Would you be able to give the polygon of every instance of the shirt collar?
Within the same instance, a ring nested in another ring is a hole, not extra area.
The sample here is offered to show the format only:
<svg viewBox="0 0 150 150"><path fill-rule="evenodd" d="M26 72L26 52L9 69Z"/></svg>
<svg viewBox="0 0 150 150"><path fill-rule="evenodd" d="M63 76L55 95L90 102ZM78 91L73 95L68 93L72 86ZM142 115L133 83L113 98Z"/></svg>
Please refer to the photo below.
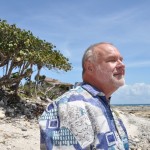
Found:
<svg viewBox="0 0 150 150"><path fill-rule="evenodd" d="M105 96L105 94L94 87L89 84L85 83L82 83L81 87L82 85L82 89L83 88L88 91L91 95L96 96Z"/></svg>
<svg viewBox="0 0 150 150"><path fill-rule="evenodd" d="M111 96L107 101L106 98L105 94L101 91L98 90L98 89L87 83L82 82L84 83L80 84L82 88L83 88L87 91L93 96L96 97L94 96L99 96L101 99L102 97L102 99L106 104L110 104L110 102Z"/></svg>

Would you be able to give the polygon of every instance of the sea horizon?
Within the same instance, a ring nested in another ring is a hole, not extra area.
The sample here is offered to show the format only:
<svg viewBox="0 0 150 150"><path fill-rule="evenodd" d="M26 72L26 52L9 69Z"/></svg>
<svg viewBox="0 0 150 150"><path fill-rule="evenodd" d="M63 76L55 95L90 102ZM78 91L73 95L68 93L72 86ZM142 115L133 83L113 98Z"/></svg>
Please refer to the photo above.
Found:
<svg viewBox="0 0 150 150"><path fill-rule="evenodd" d="M113 106L150 106L150 104L110 104Z"/></svg>

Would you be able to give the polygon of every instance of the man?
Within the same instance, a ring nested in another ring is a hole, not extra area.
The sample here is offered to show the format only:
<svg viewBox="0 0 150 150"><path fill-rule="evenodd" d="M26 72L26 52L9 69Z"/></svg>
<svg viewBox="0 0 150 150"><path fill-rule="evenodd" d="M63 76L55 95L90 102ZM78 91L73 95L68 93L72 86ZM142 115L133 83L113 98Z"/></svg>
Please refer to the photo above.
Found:
<svg viewBox="0 0 150 150"><path fill-rule="evenodd" d="M116 47L109 43L98 43L89 47L85 52L82 60L83 74L83 82L75 88L69 91L58 98L52 103L48 105L45 111L42 115L39 121L41 132L41 150L45 149L48 150L107 150L129 150L128 139L126 131L124 126L122 122L118 117L111 109L109 104L112 93L116 91L120 86L124 85L125 66L122 61L123 59Z"/></svg>

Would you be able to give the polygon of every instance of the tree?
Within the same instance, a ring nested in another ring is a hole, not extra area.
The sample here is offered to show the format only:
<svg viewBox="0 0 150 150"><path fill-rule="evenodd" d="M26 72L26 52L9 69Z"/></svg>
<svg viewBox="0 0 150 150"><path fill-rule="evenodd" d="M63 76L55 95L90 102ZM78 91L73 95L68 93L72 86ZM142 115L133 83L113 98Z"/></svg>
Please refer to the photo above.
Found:
<svg viewBox="0 0 150 150"><path fill-rule="evenodd" d="M37 73L36 78L38 79L40 75L40 70L44 67L48 68L49 70L52 69L68 71L72 69L71 65L69 62L68 58L67 58L60 53L60 51L56 50L54 45L44 40L39 39L39 38L34 36L31 31L26 31L19 28L17 28L15 24L11 25L10 25L4 20L0 20L0 66L1 70L3 67L3 75L0 79L0 87L2 86L9 87L13 87L16 94L20 83L23 78L30 78L30 80L33 73L33 67L36 66L37 68Z"/></svg>

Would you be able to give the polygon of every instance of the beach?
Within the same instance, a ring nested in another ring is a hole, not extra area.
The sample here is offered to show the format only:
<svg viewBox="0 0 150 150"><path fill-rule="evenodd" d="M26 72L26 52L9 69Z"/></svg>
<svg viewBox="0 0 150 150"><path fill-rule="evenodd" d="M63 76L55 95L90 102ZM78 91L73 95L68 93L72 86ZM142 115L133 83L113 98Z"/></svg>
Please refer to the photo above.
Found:
<svg viewBox="0 0 150 150"><path fill-rule="evenodd" d="M16 117L14 118L5 116L5 112L1 106L0 109L0 149L3 150L40 150L40 136L38 122L36 118L32 119L27 119L26 117L22 116L18 118ZM130 148L132 150L150 150L150 106L113 106L113 110L114 109L118 112L119 116L123 121L125 126L126 126L128 135L129 136Z"/></svg>
<svg viewBox="0 0 150 150"><path fill-rule="evenodd" d="M137 105L133 106L115 106L114 109L116 109L119 113L119 115L123 121L125 126L126 127L129 138L130 148L132 150L150 150L150 105L146 106L146 105Z"/></svg>

